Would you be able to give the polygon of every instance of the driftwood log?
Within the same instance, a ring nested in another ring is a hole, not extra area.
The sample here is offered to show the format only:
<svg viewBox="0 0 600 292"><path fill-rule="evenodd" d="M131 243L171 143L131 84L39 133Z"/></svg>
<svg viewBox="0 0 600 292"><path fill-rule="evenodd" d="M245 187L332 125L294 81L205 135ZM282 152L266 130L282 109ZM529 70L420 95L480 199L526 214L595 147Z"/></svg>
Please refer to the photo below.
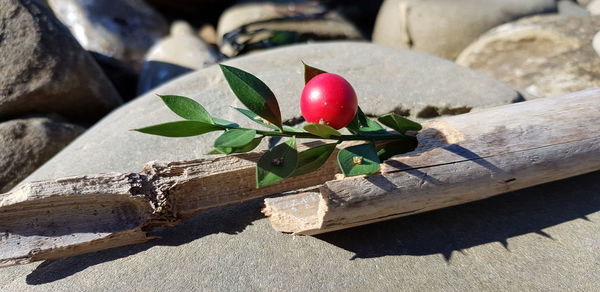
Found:
<svg viewBox="0 0 600 292"><path fill-rule="evenodd" d="M141 173L120 174L116 173L74 177L29 183L0 196L0 267L71 256L114 247L144 242L152 238L147 235L153 227L174 225L198 212L210 208L237 203L271 194L313 187L325 183L318 192L309 192L266 200L265 212L277 230L302 234L314 234L388 219L480 199L504 192L600 169L600 89L561 97L536 100L431 122L418 134L419 148L415 152L385 161L381 175L333 180L338 170L334 155L318 171L260 189L255 188L254 168L260 152L180 162L150 162Z"/></svg>
<svg viewBox="0 0 600 292"><path fill-rule="evenodd" d="M316 186L334 178L337 171L337 166L333 155L326 164L317 171L259 189L255 188L255 163L262 153L244 154L177 162L149 162L140 173L114 173L80 176L28 183L8 193L0 194L0 267L71 256L126 245L141 243L153 239L147 235L152 228L173 226L201 211L214 207L234 204L272 194ZM300 145L299 149L323 142L316 141L306 145Z"/></svg>
<svg viewBox="0 0 600 292"><path fill-rule="evenodd" d="M269 216L273 227L278 231L310 235L362 225L483 199L499 194L594 171L600 169L600 90L590 90L561 97L545 98L432 121L417 135L420 146L413 152L393 157L383 163L381 173L373 176L348 178L326 182L317 192L307 192L278 198L266 199L264 213Z"/></svg>

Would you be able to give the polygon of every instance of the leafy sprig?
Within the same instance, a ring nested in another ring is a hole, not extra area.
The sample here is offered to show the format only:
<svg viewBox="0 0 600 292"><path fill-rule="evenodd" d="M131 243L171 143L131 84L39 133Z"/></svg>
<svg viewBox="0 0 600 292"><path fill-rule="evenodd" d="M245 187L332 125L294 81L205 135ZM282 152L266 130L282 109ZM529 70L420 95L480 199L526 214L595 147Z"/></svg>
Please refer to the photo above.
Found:
<svg viewBox="0 0 600 292"><path fill-rule="evenodd" d="M144 133L169 137L187 137L200 135L215 131L224 131L214 142L214 149L207 154L229 154L249 152L255 149L265 137L287 137L288 139L266 151L257 162L256 173L256 188L267 186L291 177L307 174L320 168L328 159L342 141L365 141L365 143L338 150L337 161L340 169L345 176L368 175L380 171L380 162L395 155L412 151L417 147L417 140L410 132L418 131L423 127L419 124L394 113L385 114L377 118L378 122L368 118L359 107L356 116L346 128L351 134L343 134L330 126L322 124L308 123L301 129L283 125L280 109L274 94L265 83L252 74L237 68L221 64L220 67L233 93L247 109L235 108L240 113L265 129L244 128L233 122L211 116L205 108L194 100L186 97L174 95L159 95L167 107L185 120L159 124L134 130ZM332 140L337 142L321 145L298 152L296 139L313 139ZM304 64L305 71L304 76L306 82L325 71ZM394 130L394 132L387 131L382 124Z"/></svg>

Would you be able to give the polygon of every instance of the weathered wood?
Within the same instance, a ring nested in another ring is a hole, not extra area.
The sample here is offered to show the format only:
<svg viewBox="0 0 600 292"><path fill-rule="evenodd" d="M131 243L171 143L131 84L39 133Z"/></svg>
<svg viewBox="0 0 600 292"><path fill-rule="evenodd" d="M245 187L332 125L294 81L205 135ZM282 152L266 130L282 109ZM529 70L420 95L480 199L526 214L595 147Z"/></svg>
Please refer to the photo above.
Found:
<svg viewBox="0 0 600 292"><path fill-rule="evenodd" d="M416 151L391 158L383 163L381 174L367 177L348 178L327 182L316 192L309 192L277 198L266 199L264 213L269 216L273 227L278 231L310 235L386 220L464 203L547 182L582 174L600 169L600 90L590 90L559 97L541 99L499 107L484 111L436 120L430 123L418 134L419 146Z"/></svg>
<svg viewBox="0 0 600 292"><path fill-rule="evenodd" d="M307 234L313 234L383 220L457 204L532 185L599 169L598 141L600 110L600 89L558 98L538 100L432 122L419 135L420 144L416 152L391 159L383 165L381 175L330 181L338 171L334 156L318 171L261 189L255 189L254 167L260 152L180 162L150 162L141 173L92 175L29 183L7 194L0 194L0 267L75 255L149 240L147 233L154 226L171 226L204 209L236 203L270 194L306 188L325 183L320 192L305 193L267 200L266 211L277 230Z"/></svg>
<svg viewBox="0 0 600 292"><path fill-rule="evenodd" d="M146 233L153 227L174 225L198 212L209 208L237 203L271 194L315 186L334 178L337 168L334 156L316 172L293 178L280 183L258 189L255 186L255 163L261 153L244 154L177 162L149 162L141 173L120 174L114 173L74 177L30 183L6 194L0 194L0 267L70 256L124 245L140 243L151 239Z"/></svg>

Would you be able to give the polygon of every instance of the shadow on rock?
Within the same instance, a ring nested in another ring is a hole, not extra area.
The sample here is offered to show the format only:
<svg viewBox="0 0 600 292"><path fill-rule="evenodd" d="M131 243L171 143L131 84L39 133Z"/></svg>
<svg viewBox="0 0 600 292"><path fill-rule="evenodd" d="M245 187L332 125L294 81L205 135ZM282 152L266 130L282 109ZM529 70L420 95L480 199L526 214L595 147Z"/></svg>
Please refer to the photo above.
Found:
<svg viewBox="0 0 600 292"><path fill-rule="evenodd" d="M224 233L233 235L241 232L254 221L263 218L260 210L262 206L262 199L257 199L237 205L213 209L200 213L181 224L172 228L158 230L149 234L160 238L142 244L120 247L72 257L44 262L40 265L26 277L26 283L32 285L38 285L56 281L68 277L89 267L99 264L130 256L149 249L155 246L178 246L212 234Z"/></svg>
<svg viewBox="0 0 600 292"><path fill-rule="evenodd" d="M509 193L484 200L421 214L325 234L317 236L317 238L354 253L353 259L400 255L409 255L416 256L423 255L442 254L449 264L453 252L492 242L498 242L509 251L508 238L530 233L537 233L550 240L554 240L551 234L547 234L543 229L572 220L581 219L588 220L587 215L600 211L600 171L585 175Z"/></svg>

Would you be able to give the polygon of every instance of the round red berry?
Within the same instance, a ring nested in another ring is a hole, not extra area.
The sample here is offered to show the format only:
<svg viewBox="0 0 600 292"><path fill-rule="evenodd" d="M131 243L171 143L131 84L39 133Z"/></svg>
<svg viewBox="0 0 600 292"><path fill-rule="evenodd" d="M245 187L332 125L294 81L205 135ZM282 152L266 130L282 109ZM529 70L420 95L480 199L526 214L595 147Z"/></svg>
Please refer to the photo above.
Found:
<svg viewBox="0 0 600 292"><path fill-rule="evenodd" d="M305 86L302 92L301 99L301 111L304 118L307 122L314 123L324 123L336 129L344 127L350 123L354 117L357 111L358 103L356 94L350 83L340 76L332 73L322 73L312 78Z"/></svg>

